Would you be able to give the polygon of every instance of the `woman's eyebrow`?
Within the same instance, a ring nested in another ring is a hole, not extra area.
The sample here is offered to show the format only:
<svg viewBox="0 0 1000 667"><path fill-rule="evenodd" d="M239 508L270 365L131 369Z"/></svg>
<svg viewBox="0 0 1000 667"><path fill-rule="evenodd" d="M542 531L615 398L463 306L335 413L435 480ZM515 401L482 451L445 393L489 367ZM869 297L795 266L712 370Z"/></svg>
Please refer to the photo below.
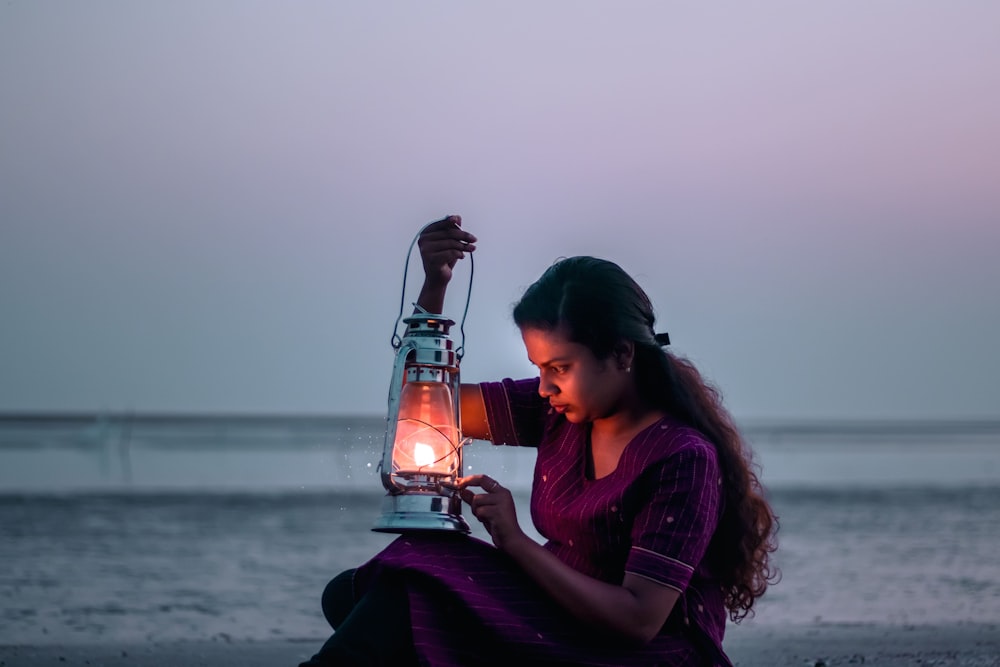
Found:
<svg viewBox="0 0 1000 667"><path fill-rule="evenodd" d="M529 363L531 363L537 367L541 368L558 364L564 364L571 360L569 357L556 357L546 361L542 362L535 362L529 358Z"/></svg>

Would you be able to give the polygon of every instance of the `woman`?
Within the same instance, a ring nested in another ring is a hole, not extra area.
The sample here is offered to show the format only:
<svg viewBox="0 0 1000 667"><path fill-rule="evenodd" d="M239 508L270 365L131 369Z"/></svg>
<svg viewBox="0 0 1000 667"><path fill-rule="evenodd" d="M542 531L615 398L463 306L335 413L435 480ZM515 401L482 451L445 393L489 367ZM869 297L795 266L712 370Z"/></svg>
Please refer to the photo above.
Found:
<svg viewBox="0 0 1000 667"><path fill-rule="evenodd" d="M467 536L405 534L370 561L335 578L324 592L323 611L336 633L306 665L424 664L429 665L729 665L721 645L727 615L737 622L749 612L772 578L769 556L775 549L776 520L762 493L739 435L718 396L691 364L664 350L666 334L655 334L653 307L644 292L617 264L589 257L575 257L556 262L527 290L512 312L530 361L539 369L538 378L461 386L463 434L500 444L538 447L530 514L546 545L538 544L519 528L511 493L492 477L477 474L460 480L459 493L492 538L493 546ZM475 248L476 238L462 229L457 215L430 225L418 240L426 277L417 302L427 311L440 312L455 263Z"/></svg>

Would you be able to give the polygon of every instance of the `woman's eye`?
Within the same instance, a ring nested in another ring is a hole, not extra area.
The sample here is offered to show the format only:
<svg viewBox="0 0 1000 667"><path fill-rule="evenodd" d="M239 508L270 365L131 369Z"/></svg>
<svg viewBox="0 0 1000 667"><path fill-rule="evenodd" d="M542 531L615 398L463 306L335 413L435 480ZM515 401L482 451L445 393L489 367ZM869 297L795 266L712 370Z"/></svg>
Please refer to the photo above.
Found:
<svg viewBox="0 0 1000 667"><path fill-rule="evenodd" d="M561 374L565 373L568 369L568 367L566 366L553 366L552 369L556 374Z"/></svg>

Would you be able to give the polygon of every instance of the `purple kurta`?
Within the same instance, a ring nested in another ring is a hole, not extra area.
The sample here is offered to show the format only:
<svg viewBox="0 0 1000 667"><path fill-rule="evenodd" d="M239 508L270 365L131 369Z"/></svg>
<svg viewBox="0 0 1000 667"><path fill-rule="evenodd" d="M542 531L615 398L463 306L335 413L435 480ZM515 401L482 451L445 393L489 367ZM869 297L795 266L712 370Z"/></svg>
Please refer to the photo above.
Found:
<svg viewBox="0 0 1000 667"><path fill-rule="evenodd" d="M726 618L722 589L704 558L722 510L721 476L714 447L698 432L665 417L641 432L627 445L614 472L597 480L586 477L589 426L570 423L539 396L537 379L481 384L494 444L538 446L530 512L537 531L547 539L545 547L568 565L595 578L619 585L626 571L680 591L682 595L660 633L643 648L624 647L582 623L554 603L508 556L489 544L468 536L410 534L402 536L357 571L355 582L358 595L384 568L404 572L409 592L414 643L422 663L436 667L503 664L606 665L730 665L721 648Z"/></svg>

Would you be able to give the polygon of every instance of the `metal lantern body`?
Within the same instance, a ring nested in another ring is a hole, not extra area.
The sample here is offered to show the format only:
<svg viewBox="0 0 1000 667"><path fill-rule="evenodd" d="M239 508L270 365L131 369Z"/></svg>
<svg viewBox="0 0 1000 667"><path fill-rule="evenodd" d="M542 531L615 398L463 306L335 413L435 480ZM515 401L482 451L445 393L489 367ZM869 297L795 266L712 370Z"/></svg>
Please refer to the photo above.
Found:
<svg viewBox="0 0 1000 667"><path fill-rule="evenodd" d="M388 492L383 501L382 512L372 529L378 532L400 533L417 530L435 530L469 532L469 526L461 515L461 500L452 488L462 473L462 441L459 402L459 357L448 334L454 322L440 315L423 313L403 319L408 327L397 349L390 389L385 443L380 467L382 483Z"/></svg>

